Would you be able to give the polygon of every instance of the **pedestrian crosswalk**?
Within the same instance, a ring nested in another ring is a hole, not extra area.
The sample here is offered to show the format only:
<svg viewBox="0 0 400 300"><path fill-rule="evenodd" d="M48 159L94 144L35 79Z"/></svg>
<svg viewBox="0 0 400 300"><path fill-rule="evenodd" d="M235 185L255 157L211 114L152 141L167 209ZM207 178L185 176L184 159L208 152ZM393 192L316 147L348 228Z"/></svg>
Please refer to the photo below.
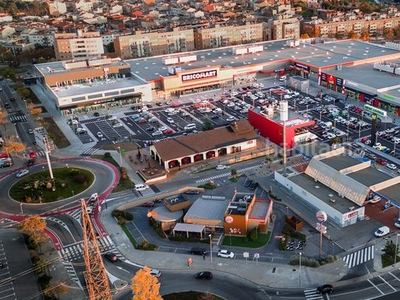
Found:
<svg viewBox="0 0 400 300"><path fill-rule="evenodd" d="M367 247L351 253L344 256L342 259L346 264L348 268L350 268L354 267L363 263L374 259L374 245L372 245Z"/></svg>
<svg viewBox="0 0 400 300"><path fill-rule="evenodd" d="M66 261L62 262L66 271L69 275L72 281L73 280L83 291L83 288L74 267L71 262L64 262Z"/></svg>
<svg viewBox="0 0 400 300"><path fill-rule="evenodd" d="M231 174L231 172L225 172L223 173L214 175L209 177L196 180L196 183L206 182L212 180L224 177L230 176ZM251 166L243 168L237 170L237 172L241 173L242 172L257 168L258 167L260 166L256 165L255 166Z"/></svg>
<svg viewBox="0 0 400 300"><path fill-rule="evenodd" d="M73 211L66 213L69 215L73 218L77 220L79 221L77 222L80 222L81 216L81 209L77 209Z"/></svg>
<svg viewBox="0 0 400 300"><path fill-rule="evenodd" d="M12 123L23 122L28 122L28 119L26 115L24 114L11 114L13 115L9 115L9 118Z"/></svg>
<svg viewBox="0 0 400 300"><path fill-rule="evenodd" d="M316 289L306 289L308 290L304 290L305 298L311 300L322 300L324 299L323 295L318 293Z"/></svg>
<svg viewBox="0 0 400 300"><path fill-rule="evenodd" d="M98 150L100 149L97 147L92 147L84 151L81 155L82 156L89 156Z"/></svg>
<svg viewBox="0 0 400 300"><path fill-rule="evenodd" d="M65 246L60 250L58 251L60 256L61 256L64 261L74 261L83 258L83 241L79 241L79 242ZM120 260L125 260L120 253L119 253L111 239L110 236L106 236L99 239L98 238L98 242L101 253L104 253L111 252L115 253Z"/></svg>

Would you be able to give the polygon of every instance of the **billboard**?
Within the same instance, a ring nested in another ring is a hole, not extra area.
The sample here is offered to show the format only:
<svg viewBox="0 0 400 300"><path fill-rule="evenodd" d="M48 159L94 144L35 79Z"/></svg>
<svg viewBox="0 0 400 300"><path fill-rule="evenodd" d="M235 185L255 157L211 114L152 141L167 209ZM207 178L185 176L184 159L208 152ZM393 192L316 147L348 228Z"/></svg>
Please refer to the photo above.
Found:
<svg viewBox="0 0 400 300"><path fill-rule="evenodd" d="M210 78L217 77L217 70L215 69L216 70L211 70L203 71L192 73L186 74L182 74L181 77L182 82L204 79Z"/></svg>

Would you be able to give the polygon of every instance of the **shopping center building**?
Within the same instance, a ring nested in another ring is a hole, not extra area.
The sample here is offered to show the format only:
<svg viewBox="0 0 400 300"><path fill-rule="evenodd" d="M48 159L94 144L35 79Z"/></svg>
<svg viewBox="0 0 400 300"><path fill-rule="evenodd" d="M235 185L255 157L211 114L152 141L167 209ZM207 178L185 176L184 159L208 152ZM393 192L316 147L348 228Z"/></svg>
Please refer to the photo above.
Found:
<svg viewBox="0 0 400 300"><path fill-rule="evenodd" d="M133 102L149 102L196 94L206 90L229 89L234 85L252 83L258 74L275 77L285 74L298 76L318 82L320 85L339 92L364 102L400 113L400 97L398 76L400 71L397 67L400 57L400 45L392 43L377 45L357 40L346 40L317 44L281 40L184 53L127 60L115 59L89 59L82 61L52 62L36 65L36 77L60 111L72 112L76 109L87 109L94 105L112 105L116 102L120 105ZM287 82L293 85L297 82Z"/></svg>

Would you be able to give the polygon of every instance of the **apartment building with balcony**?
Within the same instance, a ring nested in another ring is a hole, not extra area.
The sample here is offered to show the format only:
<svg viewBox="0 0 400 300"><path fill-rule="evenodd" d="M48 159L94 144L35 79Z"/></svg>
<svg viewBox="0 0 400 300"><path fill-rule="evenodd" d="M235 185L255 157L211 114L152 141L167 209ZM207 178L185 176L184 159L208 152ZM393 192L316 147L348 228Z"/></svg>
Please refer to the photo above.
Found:
<svg viewBox="0 0 400 300"><path fill-rule="evenodd" d="M263 23L247 22L246 24L240 25L234 25L225 23L209 24L197 27L194 28L195 46L197 50L223 47L233 45L260 42L264 40L264 34Z"/></svg>
<svg viewBox="0 0 400 300"><path fill-rule="evenodd" d="M161 30L146 32L148 31L138 31L133 34L116 36L114 43L115 51L118 57L125 59L130 58L136 58L154 56L191 51L195 50L193 29L182 27L174 28L170 31L166 30Z"/></svg>
<svg viewBox="0 0 400 300"><path fill-rule="evenodd" d="M99 32L84 32L78 29L76 33L68 33L54 34L54 43L55 55L57 60L66 60L98 58L104 54L104 50L102 38Z"/></svg>

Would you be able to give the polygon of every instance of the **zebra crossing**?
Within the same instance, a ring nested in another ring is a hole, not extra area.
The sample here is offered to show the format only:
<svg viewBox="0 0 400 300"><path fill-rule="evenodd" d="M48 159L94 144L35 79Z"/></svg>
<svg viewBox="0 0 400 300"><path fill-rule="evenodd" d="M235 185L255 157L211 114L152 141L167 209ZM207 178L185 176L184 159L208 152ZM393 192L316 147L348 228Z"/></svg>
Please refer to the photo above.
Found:
<svg viewBox="0 0 400 300"><path fill-rule="evenodd" d="M67 214L78 221L79 222L80 222L81 216L81 209L77 209L75 210L67 213Z"/></svg>
<svg viewBox="0 0 400 300"><path fill-rule="evenodd" d="M9 115L9 118L12 123L23 122L28 122L28 117L24 114L12 114L14 115Z"/></svg>
<svg viewBox="0 0 400 300"><path fill-rule="evenodd" d="M86 150L82 153L81 154L80 156L90 156L100 148L97 147L92 147Z"/></svg>
<svg viewBox="0 0 400 300"><path fill-rule="evenodd" d="M374 245L372 245L367 247L351 253L344 256L342 259L346 264L348 268L350 268L354 267L363 263L374 259Z"/></svg>
<svg viewBox="0 0 400 300"><path fill-rule="evenodd" d="M83 290L83 288L74 267L71 262L67 262L63 261L64 268L72 280Z"/></svg>
<svg viewBox="0 0 400 300"><path fill-rule="evenodd" d="M64 261L74 261L79 259L83 257L83 241L76 242L78 243L68 245L64 247L60 250L58 252L61 257ZM98 242L101 253L111 252L115 253L120 260L125 260L125 258L119 253L111 239L110 236L106 236L99 239L98 238Z"/></svg>
<svg viewBox="0 0 400 300"><path fill-rule="evenodd" d="M324 296L323 295L318 293L316 289L306 289L308 290L304 290L305 297L306 299L315 300L323 300L324 298Z"/></svg>
<svg viewBox="0 0 400 300"><path fill-rule="evenodd" d="M212 180L217 179L231 175L231 173L230 172L226 172L224 173L223 173L212 176L205 178L199 179L194 182L198 183L205 182ZM255 166L251 166L243 168L237 170L238 172L242 172L254 169L260 166L256 165Z"/></svg>

